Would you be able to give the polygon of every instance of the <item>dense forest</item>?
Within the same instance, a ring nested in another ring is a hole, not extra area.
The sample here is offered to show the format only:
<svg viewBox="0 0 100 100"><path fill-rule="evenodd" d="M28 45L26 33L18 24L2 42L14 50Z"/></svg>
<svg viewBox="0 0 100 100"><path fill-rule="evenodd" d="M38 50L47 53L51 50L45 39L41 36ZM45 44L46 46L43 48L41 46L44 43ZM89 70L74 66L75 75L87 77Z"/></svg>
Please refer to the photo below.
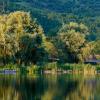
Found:
<svg viewBox="0 0 100 100"><path fill-rule="evenodd" d="M100 33L100 0L0 0L1 10L2 13L8 13L13 11L22 10L29 12L30 12L33 17L37 18L37 21L41 24L44 29L46 35L52 36L56 35L56 34L61 26L63 25L61 24L67 23L72 21L77 22L81 22L87 25L89 28L91 32L91 34L89 38L93 40L98 37L99 38L100 36L99 31Z"/></svg>
<svg viewBox="0 0 100 100"><path fill-rule="evenodd" d="M90 56L91 55L99 55L100 53L100 49L99 45L100 41L100 1L98 0L46 0L0 0L0 14L1 12L0 19L0 61L4 64L11 63L15 63L22 64L23 62L27 65L31 63L33 64L37 64L45 62L56 61L62 63L80 63L85 62Z"/></svg>

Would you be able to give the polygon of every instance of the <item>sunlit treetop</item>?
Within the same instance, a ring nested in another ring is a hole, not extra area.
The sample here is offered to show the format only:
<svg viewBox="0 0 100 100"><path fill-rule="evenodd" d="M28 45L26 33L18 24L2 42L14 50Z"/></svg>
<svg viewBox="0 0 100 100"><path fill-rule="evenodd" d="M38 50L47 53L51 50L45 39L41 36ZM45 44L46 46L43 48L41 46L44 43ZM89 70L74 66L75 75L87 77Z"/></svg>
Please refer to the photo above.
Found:
<svg viewBox="0 0 100 100"><path fill-rule="evenodd" d="M89 34L89 30L88 27L81 23L80 24L75 22L71 22L68 24L64 24L62 27L59 31L59 33L64 33L65 32L72 31L72 30L76 32L78 32L85 35Z"/></svg>

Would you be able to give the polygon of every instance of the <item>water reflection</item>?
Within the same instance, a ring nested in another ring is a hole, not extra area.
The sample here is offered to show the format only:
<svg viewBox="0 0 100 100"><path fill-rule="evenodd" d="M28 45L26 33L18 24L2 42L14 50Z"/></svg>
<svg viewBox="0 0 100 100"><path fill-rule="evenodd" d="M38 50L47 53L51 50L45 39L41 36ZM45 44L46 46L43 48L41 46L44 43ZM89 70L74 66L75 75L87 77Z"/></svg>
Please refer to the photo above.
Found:
<svg viewBox="0 0 100 100"><path fill-rule="evenodd" d="M15 76L1 75L0 78L0 100L100 100L100 78L98 77L85 77L81 76L67 75L39 75L31 77L21 76Z"/></svg>

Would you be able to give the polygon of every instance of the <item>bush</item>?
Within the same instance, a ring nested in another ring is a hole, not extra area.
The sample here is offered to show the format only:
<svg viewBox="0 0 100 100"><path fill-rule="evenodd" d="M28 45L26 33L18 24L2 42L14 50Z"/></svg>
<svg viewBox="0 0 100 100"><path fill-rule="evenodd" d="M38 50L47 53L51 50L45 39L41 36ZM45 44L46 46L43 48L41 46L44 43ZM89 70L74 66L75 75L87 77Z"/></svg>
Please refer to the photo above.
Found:
<svg viewBox="0 0 100 100"><path fill-rule="evenodd" d="M37 73L43 70L43 67L41 66L34 65L27 67L27 72L28 70L29 74L32 74Z"/></svg>
<svg viewBox="0 0 100 100"><path fill-rule="evenodd" d="M57 70L58 66L57 62L51 62L53 63L48 63L44 65L44 70Z"/></svg>
<svg viewBox="0 0 100 100"><path fill-rule="evenodd" d="M59 69L64 70L70 70L74 72L78 71L78 72L82 71L80 72L87 72L85 71L90 72L91 71L92 72L96 70L95 67L89 64L70 64L66 63L66 64L59 65ZM98 69L100 68L99 66Z"/></svg>
<svg viewBox="0 0 100 100"><path fill-rule="evenodd" d="M18 69L17 65L12 64L8 64L3 67L2 68L3 70L7 70L5 69L10 70L14 70L18 71Z"/></svg>
<svg viewBox="0 0 100 100"><path fill-rule="evenodd" d="M71 64L65 63L67 64L63 64L58 67L64 70L81 70L82 69L82 65L78 64Z"/></svg>
<svg viewBox="0 0 100 100"><path fill-rule="evenodd" d="M100 65L96 65L96 70L99 71L100 71Z"/></svg>

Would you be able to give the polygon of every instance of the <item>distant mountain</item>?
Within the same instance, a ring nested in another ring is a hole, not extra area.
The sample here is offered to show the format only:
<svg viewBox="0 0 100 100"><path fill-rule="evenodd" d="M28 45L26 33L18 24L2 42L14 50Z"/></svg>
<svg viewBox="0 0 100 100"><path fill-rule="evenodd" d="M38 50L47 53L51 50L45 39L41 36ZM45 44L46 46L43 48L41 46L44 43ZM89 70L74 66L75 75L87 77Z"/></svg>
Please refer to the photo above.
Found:
<svg viewBox="0 0 100 100"><path fill-rule="evenodd" d="M42 25L44 29L46 34L49 35L54 35L58 30L60 26L61 28L62 23L66 23L72 21L82 22L88 25L91 30L91 28L93 29L92 32L93 34L96 33L100 32L100 0L0 0L0 3L1 13L7 12L6 13L13 11L20 10L28 11L31 12L32 15L37 18L38 22Z"/></svg>

